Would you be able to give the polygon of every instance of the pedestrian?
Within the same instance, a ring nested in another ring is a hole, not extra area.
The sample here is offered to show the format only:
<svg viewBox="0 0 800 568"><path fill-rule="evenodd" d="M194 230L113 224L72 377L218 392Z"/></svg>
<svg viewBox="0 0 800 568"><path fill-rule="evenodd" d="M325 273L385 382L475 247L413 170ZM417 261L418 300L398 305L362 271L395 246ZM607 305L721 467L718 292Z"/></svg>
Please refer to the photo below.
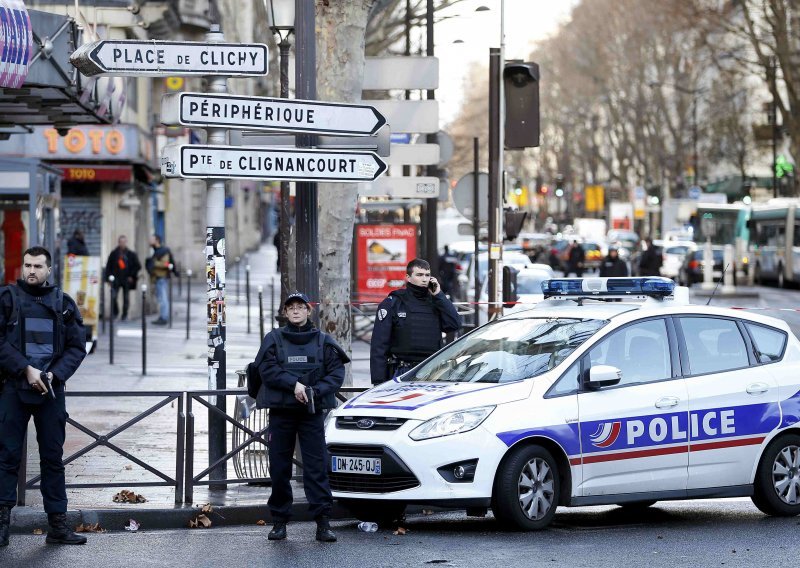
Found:
<svg viewBox="0 0 800 568"><path fill-rule="evenodd" d="M150 238L150 244L154 254L146 260L146 267L151 279L155 286L157 300L159 307L159 317L151 323L155 325L166 325L169 321L170 308L168 290L170 274L176 270L175 264L170 249L162 244L161 236L153 235Z"/></svg>
<svg viewBox="0 0 800 568"><path fill-rule="evenodd" d="M457 283L457 266L458 260L450 251L448 245L445 245L443 254L439 258L439 268L442 290L446 295L451 296L454 294Z"/></svg>
<svg viewBox="0 0 800 568"><path fill-rule="evenodd" d="M639 265L639 276L659 276L662 263L662 256L653 243L652 239L648 237L645 241L645 249L640 256Z"/></svg>
<svg viewBox="0 0 800 568"><path fill-rule="evenodd" d="M625 277L629 276L629 273L627 265L623 260L619 258L618 250L615 246L610 247L607 255L602 262L600 266L599 275L601 277Z"/></svg>
<svg viewBox="0 0 800 568"><path fill-rule="evenodd" d="M49 250L35 245L25 251L23 257L23 277L16 284L0 288L0 374L2 386L0 393L0 546L9 545L10 511L17 501L18 472L24 448L23 444L31 415L34 419L40 458L41 478L40 489L49 526L46 542L56 544L85 544L86 538L73 532L66 524L67 499L64 468L62 460L67 415L65 403L65 383L75 372L86 355L83 323L76 302L58 287L49 283L52 261Z"/></svg>
<svg viewBox="0 0 800 568"><path fill-rule="evenodd" d="M567 277L574 272L577 278L582 278L585 259L585 252L580 244L574 239L568 251L567 263L567 267L565 275Z"/></svg>
<svg viewBox="0 0 800 568"><path fill-rule="evenodd" d="M89 256L88 248L85 242L84 232L80 229L75 229L72 236L67 243L67 254L70 254L80 256Z"/></svg>
<svg viewBox="0 0 800 568"><path fill-rule="evenodd" d="M274 233L273 239L273 245L276 249L276 271L280 273L281 259L281 241L280 232L279 230Z"/></svg>
<svg viewBox="0 0 800 568"><path fill-rule="evenodd" d="M298 291L288 295L283 305L283 311L287 321L285 326L269 332L264 338L255 363L262 382L256 398L257 408L269 408L268 446L269 468L272 490L268 503L274 525L268 536L268 540L284 540L287 536L287 524L291 517L293 497L291 485L294 449L298 437L303 465L303 484L310 511L316 522L316 540L334 543L337 539L330 526L332 496L328 476L328 457L324 434L325 411L336 407L335 395L345 379L345 363L351 361L333 338L317 329L310 320L312 309L308 296Z"/></svg>
<svg viewBox="0 0 800 568"><path fill-rule="evenodd" d="M370 371L372 384L379 384L406 372L442 347L442 334L459 331L461 324L461 319L454 305L443 293L437 280L431 276L429 263L422 259L414 259L406 266L406 287L391 292L378 306L372 334L370 352Z"/></svg>
<svg viewBox="0 0 800 568"><path fill-rule="evenodd" d="M117 298L119 291L122 290L122 311L121 320L125 321L128 317L129 305L129 291L135 288L141 265L137 255L133 250L127 248L127 237L121 234L118 238L118 247L111 252L108 258L105 271L106 279L114 275L114 280L111 284L112 317L116 318L119 313Z"/></svg>

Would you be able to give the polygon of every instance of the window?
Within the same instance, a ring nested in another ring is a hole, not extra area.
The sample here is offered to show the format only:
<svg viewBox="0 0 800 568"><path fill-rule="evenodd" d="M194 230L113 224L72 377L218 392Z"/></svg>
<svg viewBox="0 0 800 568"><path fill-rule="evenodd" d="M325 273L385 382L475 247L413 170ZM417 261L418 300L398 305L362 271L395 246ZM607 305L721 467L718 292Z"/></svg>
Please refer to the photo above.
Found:
<svg viewBox="0 0 800 568"><path fill-rule="evenodd" d="M756 324L746 323L747 328L750 333L755 344L756 356L761 363L767 363L779 360L782 356L787 342L787 337L785 333L779 330Z"/></svg>
<svg viewBox="0 0 800 568"><path fill-rule="evenodd" d="M627 326L615 332L596 345L589 353L591 365L610 365L623 371L620 385L639 384L664 380L672 377L669 343L665 320L661 319L654 319Z"/></svg>
<svg viewBox="0 0 800 568"><path fill-rule="evenodd" d="M548 397L553 396L557 396L576 393L579 387L580 371L581 366L579 360L570 367L558 380L551 388L546 395Z"/></svg>
<svg viewBox="0 0 800 568"><path fill-rule="evenodd" d="M734 320L702 317L684 317L679 319L685 340L691 375L719 372L746 367L749 365L745 342Z"/></svg>

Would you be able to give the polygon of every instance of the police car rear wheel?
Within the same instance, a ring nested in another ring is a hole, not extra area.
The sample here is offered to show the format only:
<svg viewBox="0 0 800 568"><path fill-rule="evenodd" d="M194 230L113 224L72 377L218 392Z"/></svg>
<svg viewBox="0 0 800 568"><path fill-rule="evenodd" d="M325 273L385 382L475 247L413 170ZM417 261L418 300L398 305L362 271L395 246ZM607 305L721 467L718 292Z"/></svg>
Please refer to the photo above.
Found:
<svg viewBox="0 0 800 568"><path fill-rule="evenodd" d="M754 504L764 513L775 516L794 516L800 514L800 436L792 434L780 438L772 442L764 454L756 475L753 499Z"/></svg>
<svg viewBox="0 0 800 568"><path fill-rule="evenodd" d="M493 511L496 517L502 524L522 530L536 530L544 528L552 521L558 505L559 497L559 479L556 461L547 450L539 446L526 446L518 449L505 460L496 478L493 500Z"/></svg>

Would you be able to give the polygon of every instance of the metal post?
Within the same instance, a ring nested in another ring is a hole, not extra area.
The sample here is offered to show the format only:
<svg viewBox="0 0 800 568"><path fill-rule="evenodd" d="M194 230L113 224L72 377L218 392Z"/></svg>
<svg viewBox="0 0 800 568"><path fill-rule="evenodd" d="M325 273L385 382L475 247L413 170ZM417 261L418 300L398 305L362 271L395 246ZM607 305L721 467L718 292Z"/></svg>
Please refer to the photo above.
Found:
<svg viewBox="0 0 800 568"><path fill-rule="evenodd" d="M246 293L247 333L251 333L251 320L250 313L251 315L250 292L250 266L248 263L245 268L246 276Z"/></svg>
<svg viewBox="0 0 800 568"><path fill-rule="evenodd" d="M270 320L271 318L271 329L275 329L275 287L275 279L273 276L271 284L271 295L270 306L271 310L270 311L271 315Z"/></svg>
<svg viewBox="0 0 800 568"><path fill-rule="evenodd" d="M168 317L168 328L172 329L173 321L173 270L174 266L171 262L168 266L169 271L168 282L168 302L169 306Z"/></svg>
<svg viewBox="0 0 800 568"><path fill-rule="evenodd" d="M146 368L147 334L147 326L145 314L145 310L143 308L141 322L142 340L142 376L146 375ZM143 284L141 287L142 301L142 306L144 307L146 301L147 285Z"/></svg>
<svg viewBox="0 0 800 568"><path fill-rule="evenodd" d="M290 182L282 181L280 187L280 195L279 244L278 251L280 262L281 301L289 294L290 283L288 257L289 250L291 219L290 194ZM289 41L289 34L278 43L280 57L280 98L289 98L289 54L291 45Z"/></svg>
<svg viewBox="0 0 800 568"><path fill-rule="evenodd" d="M772 175L773 197L778 198L779 194L777 172L777 154L778 136L777 113L777 87L776 83L777 67L776 57L772 56L769 61L768 76L772 97L770 110L772 131Z"/></svg>
<svg viewBox="0 0 800 568"><path fill-rule="evenodd" d="M240 265L241 257L237 256L235 259L236 266L235 267L236 294L236 304L239 305L240 303Z"/></svg>
<svg viewBox="0 0 800 568"><path fill-rule="evenodd" d="M186 272L187 278L187 284L186 317L186 340L189 340L190 336L190 319L191 297L191 284L192 270L188 268Z"/></svg>
<svg viewBox="0 0 800 568"><path fill-rule="evenodd" d="M113 308L110 313L111 313L111 317L109 317L109 364L112 365L114 364L114 323ZM113 288L115 278L112 274L108 279L110 283L110 287Z"/></svg>
<svg viewBox="0 0 800 568"><path fill-rule="evenodd" d="M226 336L225 313L225 261L224 250L225 228L225 180L207 180L207 227L206 231L207 263L207 274L215 276L207 279L207 344L210 354L208 361L209 390L226 390L226 363L225 340ZM226 452L226 422L222 415L226 413L227 397L223 395L214 397L216 407L222 414L209 412L208 421L209 451L208 457L210 465L218 461ZM227 93L227 78L223 76L207 76L208 93L221 94ZM228 130L224 128L207 128L208 144L225 145L228 140ZM212 24L206 36L206 43L219 43L225 40L219 24ZM227 467L224 462L212 470L209 475L210 482L227 479ZM226 488L225 483L212 483L210 487L217 490ZM237 265L237 289L238 285L238 263Z"/></svg>
<svg viewBox="0 0 800 568"><path fill-rule="evenodd" d="M101 325L101 333L105 333L105 319L106 315L105 310L105 289L101 286L100 302L99 311L101 315L100 317ZM106 281L105 269L102 269L101 272L102 278L101 283ZM113 314L112 314L109 319L113 318Z"/></svg>
<svg viewBox="0 0 800 568"><path fill-rule="evenodd" d="M423 228L426 249L425 256L431 267L431 275L439 277L438 234L437 220L438 198L427 198L425 202L425 212ZM426 0L426 54L429 58L434 56L434 0ZM438 169L436 165L429 165L426 169L427 175L438 177ZM431 144L437 143L437 135L428 133L426 141ZM427 92L427 100L435 100L435 91L430 88Z"/></svg>
<svg viewBox="0 0 800 568"><path fill-rule="evenodd" d="M296 187L296 274L297 288L307 294L312 302L319 302L318 207L317 184L313 182L297 182ZM316 81L315 4L315 0L295 0L296 63L295 67L296 95L299 99L315 100L317 96ZM309 135L297 135L297 147L302 148L312 147L317 137Z"/></svg>
<svg viewBox="0 0 800 568"><path fill-rule="evenodd" d="M259 324L259 329L260 337L263 338L265 334L264 328L263 307L263 287L259 285L258 288L258 310L259 318L258 316Z"/></svg>
<svg viewBox="0 0 800 568"><path fill-rule="evenodd" d="M473 167L473 219L474 241L473 272L474 278L474 323L477 327L480 322L479 314L480 288L480 284L479 241L479 227L480 221L479 208L480 206L479 201L480 197L479 184L480 177L479 172L479 137L473 137L473 156L474 160Z"/></svg>
<svg viewBox="0 0 800 568"><path fill-rule="evenodd" d="M698 133L697 110L697 102L698 98L697 89L693 93L693 154L694 180L694 186L700 186L700 173L698 147Z"/></svg>
<svg viewBox="0 0 800 568"><path fill-rule="evenodd" d="M488 308L489 320L493 320L502 314L499 295L500 291L500 276L502 269L502 228L500 224L502 206L501 183L502 167L500 153L501 135L500 96L499 81L501 66L500 49L490 47L489 116L489 181L488 204L489 227L488 296Z"/></svg>

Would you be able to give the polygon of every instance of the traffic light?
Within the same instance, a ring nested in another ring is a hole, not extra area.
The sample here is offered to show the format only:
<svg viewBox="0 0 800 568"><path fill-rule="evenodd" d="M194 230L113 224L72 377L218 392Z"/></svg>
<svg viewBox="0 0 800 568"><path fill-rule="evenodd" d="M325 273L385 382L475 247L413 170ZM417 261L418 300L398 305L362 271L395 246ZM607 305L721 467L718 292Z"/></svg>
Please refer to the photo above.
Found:
<svg viewBox="0 0 800 568"><path fill-rule="evenodd" d="M558 174L556 178L555 196L560 198L564 196L564 182L563 175Z"/></svg>
<svg viewBox="0 0 800 568"><path fill-rule="evenodd" d="M538 147L540 143L539 104L539 65L531 62L510 62L505 64L503 72L505 107L505 149L522 149L530 147Z"/></svg>

